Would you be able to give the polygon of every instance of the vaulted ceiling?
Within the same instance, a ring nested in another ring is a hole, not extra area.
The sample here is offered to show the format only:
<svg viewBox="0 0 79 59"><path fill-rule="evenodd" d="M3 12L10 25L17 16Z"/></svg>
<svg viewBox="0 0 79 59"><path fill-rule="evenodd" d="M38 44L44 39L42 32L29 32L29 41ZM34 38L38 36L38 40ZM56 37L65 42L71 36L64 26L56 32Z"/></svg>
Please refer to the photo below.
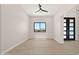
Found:
<svg viewBox="0 0 79 59"><path fill-rule="evenodd" d="M25 12L30 16L52 16L57 13L61 13L60 12L62 13L62 11L67 11L65 10L70 9L74 7L76 5L74 4L41 4L43 9L47 10L48 12L47 13L45 12L40 11L40 12L35 13L35 11L39 10L38 4L25 4L21 5Z"/></svg>

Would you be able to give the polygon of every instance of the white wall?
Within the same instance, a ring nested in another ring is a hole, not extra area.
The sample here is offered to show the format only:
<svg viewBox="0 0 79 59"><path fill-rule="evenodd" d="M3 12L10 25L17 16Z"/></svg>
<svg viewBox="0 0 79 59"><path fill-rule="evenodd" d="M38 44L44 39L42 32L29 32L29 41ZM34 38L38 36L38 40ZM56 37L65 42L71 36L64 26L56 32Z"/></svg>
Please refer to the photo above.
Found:
<svg viewBox="0 0 79 59"><path fill-rule="evenodd" d="M77 27L76 25L77 29L76 27L76 31L77 37L76 35L78 41L79 39L79 11L77 11L76 12L76 18L77 22L76 20L77 25L76 23ZM76 10L79 10L79 5L78 4L76 8L78 9Z"/></svg>
<svg viewBox="0 0 79 59"><path fill-rule="evenodd" d="M0 6L0 55L1 53L1 4Z"/></svg>
<svg viewBox="0 0 79 59"><path fill-rule="evenodd" d="M64 38L63 33L63 17L62 16L57 14L57 15L54 16L54 30L55 34L54 35L54 39L58 42L62 44L64 43L64 42L63 38L64 40L63 36Z"/></svg>
<svg viewBox="0 0 79 59"><path fill-rule="evenodd" d="M34 16L30 16L30 23L31 35L32 38L53 38L54 34L53 27L54 29L53 25L54 27L53 18L52 16L36 16L38 17ZM46 22L46 32L34 32L34 27L33 29L34 22Z"/></svg>
<svg viewBox="0 0 79 59"><path fill-rule="evenodd" d="M2 22L2 30L1 28L2 32L2 40L1 41L2 47L1 51L2 49L2 53L6 52L7 50L14 46L22 41L23 41L29 38L29 33L28 35L29 31L29 28L28 30L29 27L28 28L29 25L29 20L27 19L29 19L27 15L20 6L21 5L15 5L17 4L13 5L8 5L4 4L6 5L1 5L2 11L2 20L1 18Z"/></svg>

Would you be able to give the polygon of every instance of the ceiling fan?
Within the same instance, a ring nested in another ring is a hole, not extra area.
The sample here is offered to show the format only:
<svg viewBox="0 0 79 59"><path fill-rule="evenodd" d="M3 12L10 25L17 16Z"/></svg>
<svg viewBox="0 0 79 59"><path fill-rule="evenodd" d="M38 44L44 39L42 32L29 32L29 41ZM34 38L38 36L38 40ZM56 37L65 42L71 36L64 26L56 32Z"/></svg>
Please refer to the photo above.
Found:
<svg viewBox="0 0 79 59"><path fill-rule="evenodd" d="M38 3L39 8L40 9L35 12L35 13L40 12L38 11L48 12L48 11L41 8L43 6L39 4Z"/></svg>

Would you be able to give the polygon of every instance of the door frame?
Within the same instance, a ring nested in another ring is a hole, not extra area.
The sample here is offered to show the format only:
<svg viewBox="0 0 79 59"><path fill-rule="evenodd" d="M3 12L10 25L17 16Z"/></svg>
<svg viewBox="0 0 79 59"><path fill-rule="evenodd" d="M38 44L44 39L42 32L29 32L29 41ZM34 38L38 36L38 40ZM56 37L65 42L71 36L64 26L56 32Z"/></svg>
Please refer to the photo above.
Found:
<svg viewBox="0 0 79 59"><path fill-rule="evenodd" d="M72 40L76 40L75 36L76 38L75 34L76 35L75 29L76 30L75 26L76 27L75 21L76 23L75 18L76 17L64 17L64 19L74 19L74 39L70 39ZM66 40L70 40L68 39L63 39Z"/></svg>

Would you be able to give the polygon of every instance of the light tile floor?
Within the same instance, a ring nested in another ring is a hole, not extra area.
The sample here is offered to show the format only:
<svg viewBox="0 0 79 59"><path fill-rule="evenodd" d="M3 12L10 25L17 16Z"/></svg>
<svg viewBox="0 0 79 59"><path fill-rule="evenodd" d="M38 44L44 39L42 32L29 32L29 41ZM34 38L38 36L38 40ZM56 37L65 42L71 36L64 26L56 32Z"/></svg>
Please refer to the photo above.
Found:
<svg viewBox="0 0 79 59"><path fill-rule="evenodd" d="M65 41L65 43L64 44L60 44L55 41L56 40L50 39L45 40L41 39L37 40L39 39L31 39L26 41L25 42L11 50L12 51L7 52L6 55L79 55L79 41Z"/></svg>

